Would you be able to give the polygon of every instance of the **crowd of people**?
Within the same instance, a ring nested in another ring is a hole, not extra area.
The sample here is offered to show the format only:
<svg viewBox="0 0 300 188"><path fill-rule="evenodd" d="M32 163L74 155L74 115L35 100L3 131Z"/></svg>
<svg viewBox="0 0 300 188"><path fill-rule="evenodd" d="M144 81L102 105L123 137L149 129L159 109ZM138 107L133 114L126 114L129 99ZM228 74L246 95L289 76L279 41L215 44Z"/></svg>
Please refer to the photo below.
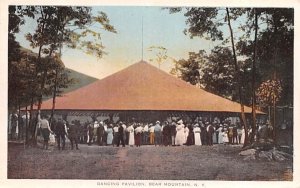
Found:
<svg viewBox="0 0 300 188"><path fill-rule="evenodd" d="M26 131L26 124L28 127L30 117L29 112L28 112L21 115L20 114L18 110L9 115L8 128L8 135L10 140L24 140Z"/></svg>
<svg viewBox="0 0 300 188"><path fill-rule="evenodd" d="M105 146L109 145L118 147L127 145L140 147L142 145L166 146L199 145L206 145L211 146L214 144L243 144L245 136L245 131L239 122L232 123L229 119L227 119L221 122L215 120L211 122L209 121L195 120L193 123L189 122L185 122L181 119L165 121L146 122L139 122L133 121L129 123L122 121L115 122L93 120L95 121L83 123L78 119L70 122L62 119L62 116L56 120L54 118L50 127L47 116L42 116L38 123L39 131L44 139L43 149L48 149L48 144L51 134L55 136L55 141L59 150L65 148L66 137L70 140L71 145L71 149L78 148L79 143L83 144ZM271 137L273 128L266 123L259 123L256 132L255 137ZM249 138L253 134L250 128L248 131ZM12 123L17 122L13 116Z"/></svg>
<svg viewBox="0 0 300 188"><path fill-rule="evenodd" d="M173 121L171 122L167 121L151 123L132 122L127 124L126 122L122 121L115 123L111 123L107 121L100 121L88 122L81 124L79 120L75 120L69 123L60 118L53 127L56 135L58 146L60 149L60 143L62 139L62 147L64 150L65 141L65 137L69 138L71 142L71 148L73 148L73 141L78 149L78 143L91 145L110 146L108 145L119 147L120 145L124 147L127 145L132 147L134 146L139 147L142 145L167 146L198 145L207 145L211 146L214 144L243 144L245 135L245 131L238 123L234 124L229 120L221 123L214 120L211 124L209 121L202 122L202 121L184 124L184 120ZM265 124L262 125L258 127L258 131L262 128L264 131ZM250 137L252 132L251 128L248 133Z"/></svg>

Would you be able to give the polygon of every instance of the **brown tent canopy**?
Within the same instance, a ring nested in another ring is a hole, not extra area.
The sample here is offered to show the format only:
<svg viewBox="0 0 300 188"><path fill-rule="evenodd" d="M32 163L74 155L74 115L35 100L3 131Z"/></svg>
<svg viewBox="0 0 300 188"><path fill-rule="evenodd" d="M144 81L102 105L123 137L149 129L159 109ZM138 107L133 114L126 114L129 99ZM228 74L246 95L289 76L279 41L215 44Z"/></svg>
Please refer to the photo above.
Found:
<svg viewBox="0 0 300 188"><path fill-rule="evenodd" d="M86 86L76 90L56 99L56 110L115 110L119 111L126 110L138 110L177 111L222 112L240 112L241 109L240 104L210 93L196 87L186 82L174 77L159 69L143 61L141 61L105 78ZM45 101L42 105L42 110L50 110L52 107L52 99ZM251 113L251 108L245 107L245 113Z"/></svg>

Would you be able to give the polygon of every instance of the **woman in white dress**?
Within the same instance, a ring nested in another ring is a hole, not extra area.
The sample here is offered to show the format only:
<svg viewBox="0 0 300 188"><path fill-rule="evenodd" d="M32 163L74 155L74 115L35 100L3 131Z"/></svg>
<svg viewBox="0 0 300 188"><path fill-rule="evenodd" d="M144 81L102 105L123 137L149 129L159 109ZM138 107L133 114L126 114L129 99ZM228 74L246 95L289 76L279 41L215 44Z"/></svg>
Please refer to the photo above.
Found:
<svg viewBox="0 0 300 188"><path fill-rule="evenodd" d="M129 146L134 146L134 130L133 125L130 125L127 129L127 130L129 133Z"/></svg>
<svg viewBox="0 0 300 188"><path fill-rule="evenodd" d="M194 125L194 129L193 132L194 130L194 135L195 145L202 145L201 141L201 137L200 136L201 130L198 123Z"/></svg>
<svg viewBox="0 0 300 188"><path fill-rule="evenodd" d="M175 140L175 145L183 145L185 140L185 135L184 131L185 127L182 120L181 120L176 123L178 123L176 127L176 132L177 130Z"/></svg>
<svg viewBox="0 0 300 188"><path fill-rule="evenodd" d="M242 128L242 132L241 130L242 134L241 139L241 144L244 144L245 136L245 131L243 127Z"/></svg>
<svg viewBox="0 0 300 188"><path fill-rule="evenodd" d="M223 133L222 131L223 138L223 142L224 144L229 142L227 131L227 129L224 129Z"/></svg>
<svg viewBox="0 0 300 188"><path fill-rule="evenodd" d="M112 126L114 125L110 124L107 128L106 133L107 131L107 142L106 140L107 145L112 145L113 143L113 130Z"/></svg>
<svg viewBox="0 0 300 188"><path fill-rule="evenodd" d="M222 131L223 129L221 125L217 130L218 134L218 144L223 144L223 132Z"/></svg>

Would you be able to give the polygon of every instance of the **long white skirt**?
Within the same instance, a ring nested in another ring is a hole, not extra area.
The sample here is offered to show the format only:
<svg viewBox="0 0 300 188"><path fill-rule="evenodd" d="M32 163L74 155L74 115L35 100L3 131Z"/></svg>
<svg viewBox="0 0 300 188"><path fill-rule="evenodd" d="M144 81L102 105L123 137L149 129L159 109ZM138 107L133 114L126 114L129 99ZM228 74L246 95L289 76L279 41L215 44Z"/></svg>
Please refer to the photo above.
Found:
<svg viewBox="0 0 300 188"><path fill-rule="evenodd" d="M196 145L202 145L200 135L200 133L194 133L195 146Z"/></svg>
<svg viewBox="0 0 300 188"><path fill-rule="evenodd" d="M222 136L223 134L223 141L224 143L228 143L229 141L228 136L226 132L223 132Z"/></svg>
<svg viewBox="0 0 300 188"><path fill-rule="evenodd" d="M130 132L129 137L129 145L132 145L133 147L134 143L134 132L132 132L134 131Z"/></svg>
<svg viewBox="0 0 300 188"><path fill-rule="evenodd" d="M218 137L218 143L221 144L223 143L223 133L221 132L219 132Z"/></svg>
<svg viewBox="0 0 300 188"><path fill-rule="evenodd" d="M241 140L241 144L244 144L245 136L245 131L242 132Z"/></svg>
<svg viewBox="0 0 300 188"><path fill-rule="evenodd" d="M216 144L217 144L217 140L216 135L217 137L216 132L214 132L213 135L213 143Z"/></svg>
<svg viewBox="0 0 300 188"><path fill-rule="evenodd" d="M177 131L175 139L175 145L183 145L185 142L185 136L184 131L182 128L181 130Z"/></svg>

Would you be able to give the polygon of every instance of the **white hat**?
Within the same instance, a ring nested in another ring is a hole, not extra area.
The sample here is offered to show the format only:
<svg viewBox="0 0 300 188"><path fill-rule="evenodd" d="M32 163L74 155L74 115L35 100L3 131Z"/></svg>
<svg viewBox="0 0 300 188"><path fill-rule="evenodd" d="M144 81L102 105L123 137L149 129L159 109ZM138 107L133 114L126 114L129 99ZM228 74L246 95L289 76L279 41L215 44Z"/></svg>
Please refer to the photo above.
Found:
<svg viewBox="0 0 300 188"><path fill-rule="evenodd" d="M181 120L180 120L176 123L181 124L184 122Z"/></svg>
<svg viewBox="0 0 300 188"><path fill-rule="evenodd" d="M156 121L156 124L159 124L160 122L161 121Z"/></svg>

